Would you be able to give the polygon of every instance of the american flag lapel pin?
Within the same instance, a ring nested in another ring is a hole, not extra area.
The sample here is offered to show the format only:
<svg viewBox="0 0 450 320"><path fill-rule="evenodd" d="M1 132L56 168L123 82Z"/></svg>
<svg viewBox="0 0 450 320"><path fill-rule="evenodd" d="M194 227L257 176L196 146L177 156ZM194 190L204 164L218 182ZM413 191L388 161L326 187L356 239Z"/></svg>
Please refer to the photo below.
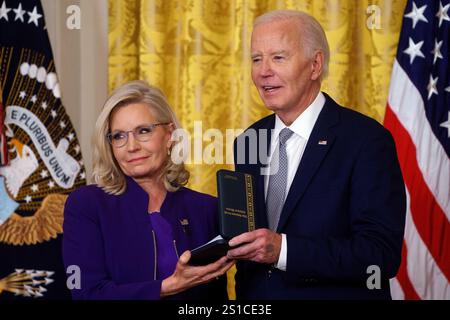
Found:
<svg viewBox="0 0 450 320"><path fill-rule="evenodd" d="M319 140L318 145L327 145L327 140Z"/></svg>
<svg viewBox="0 0 450 320"><path fill-rule="evenodd" d="M185 219L181 219L180 222L180 223L182 226L184 233L187 233L188 229L189 223L188 219L184 218Z"/></svg>

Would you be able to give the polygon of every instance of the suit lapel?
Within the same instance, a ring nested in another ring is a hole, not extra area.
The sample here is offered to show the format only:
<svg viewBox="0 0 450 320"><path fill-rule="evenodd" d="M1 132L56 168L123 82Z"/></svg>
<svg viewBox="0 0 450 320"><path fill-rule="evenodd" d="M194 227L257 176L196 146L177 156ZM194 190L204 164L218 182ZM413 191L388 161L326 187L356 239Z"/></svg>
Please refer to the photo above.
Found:
<svg viewBox="0 0 450 320"><path fill-rule="evenodd" d="M311 180L314 176L319 168L323 160L333 144L335 137L334 133L329 129L338 122L338 107L333 100L326 95L327 100L317 120L307 144L300 163L288 193L280 218L277 230L279 232L284 226L296 205L303 195Z"/></svg>
<svg viewBox="0 0 450 320"><path fill-rule="evenodd" d="M127 188L124 194L121 195L122 201L128 204L128 215L133 218L137 227L142 229L142 226L146 226L148 221L148 207L149 197L147 193L140 187L138 183L134 181L131 177L126 177L127 184Z"/></svg>
<svg viewBox="0 0 450 320"><path fill-rule="evenodd" d="M257 211L258 217L256 221L257 225L257 228L268 227L267 213L266 209L265 198L264 186L266 176L261 174L268 166L268 158L265 158L263 163L261 157L269 157L270 146L272 129L274 129L275 123L275 114L274 114L267 118L267 123L263 126L262 130L267 130L267 140L261 139L260 131L257 133L258 141L258 160L256 168L256 172L253 172L253 175L256 179L256 196ZM266 148L264 152L259 148L264 145Z"/></svg>

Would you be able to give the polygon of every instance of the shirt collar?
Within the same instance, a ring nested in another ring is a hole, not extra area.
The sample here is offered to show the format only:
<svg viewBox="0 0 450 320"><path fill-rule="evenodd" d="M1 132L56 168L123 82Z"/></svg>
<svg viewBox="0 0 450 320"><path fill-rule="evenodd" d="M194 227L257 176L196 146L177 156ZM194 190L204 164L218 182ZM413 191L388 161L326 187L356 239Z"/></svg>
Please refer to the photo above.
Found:
<svg viewBox="0 0 450 320"><path fill-rule="evenodd" d="M325 97L322 92L319 91L318 95L314 100L297 118L288 128L296 134L307 140L308 140L311 133L319 115L326 101ZM279 132L286 127L286 126L276 114L275 121L275 128L274 126L276 140L278 138Z"/></svg>

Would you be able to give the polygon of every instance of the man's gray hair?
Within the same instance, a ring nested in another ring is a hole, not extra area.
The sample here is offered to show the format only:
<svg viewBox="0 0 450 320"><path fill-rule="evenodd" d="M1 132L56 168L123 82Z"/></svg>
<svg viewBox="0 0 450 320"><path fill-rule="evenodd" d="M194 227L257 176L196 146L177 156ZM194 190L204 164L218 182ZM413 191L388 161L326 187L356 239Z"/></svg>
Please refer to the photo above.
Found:
<svg viewBox="0 0 450 320"><path fill-rule="evenodd" d="M301 40L305 45L303 47L305 55L310 58L313 58L316 51L319 50L324 54L324 62L321 77L321 81L328 75L330 52L329 47L325 32L319 22L312 16L304 12L292 10L274 10L257 17L254 22L254 27L260 24L276 21L289 20L293 19L299 22L298 26L303 37Z"/></svg>

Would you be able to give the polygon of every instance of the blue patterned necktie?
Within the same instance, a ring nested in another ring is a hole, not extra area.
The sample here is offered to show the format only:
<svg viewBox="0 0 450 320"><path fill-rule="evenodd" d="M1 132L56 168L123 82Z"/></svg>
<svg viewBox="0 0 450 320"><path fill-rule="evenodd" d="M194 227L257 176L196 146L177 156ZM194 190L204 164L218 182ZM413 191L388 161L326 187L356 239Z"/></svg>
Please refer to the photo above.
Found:
<svg viewBox="0 0 450 320"><path fill-rule="evenodd" d="M287 181L288 163L286 149L286 143L293 133L288 127L282 129L279 135L279 141L278 148L274 151L271 163L272 168L278 160L278 171L270 175L269 180L266 202L269 227L271 230L276 231L282 209L284 205Z"/></svg>

